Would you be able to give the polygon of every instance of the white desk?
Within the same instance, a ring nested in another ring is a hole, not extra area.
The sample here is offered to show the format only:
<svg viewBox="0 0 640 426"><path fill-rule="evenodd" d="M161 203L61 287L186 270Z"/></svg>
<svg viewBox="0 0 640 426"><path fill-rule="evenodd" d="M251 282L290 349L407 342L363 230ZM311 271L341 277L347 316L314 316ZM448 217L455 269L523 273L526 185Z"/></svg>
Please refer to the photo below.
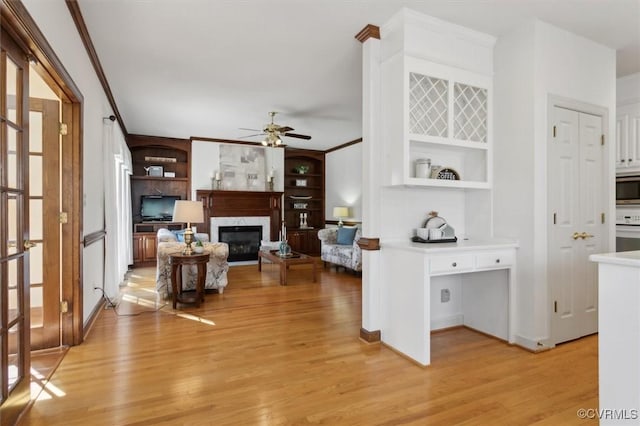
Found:
<svg viewBox="0 0 640 426"><path fill-rule="evenodd" d="M598 354L599 374L599 408L602 412L600 425L615 424L640 424L640 251L590 255L589 259L598 263L598 334L599 350Z"/></svg>
<svg viewBox="0 0 640 426"><path fill-rule="evenodd" d="M513 343L515 338L514 327L516 249L518 244L514 241L493 239L480 241L460 241L453 243L420 244L407 241L382 241L381 247L383 278L381 293L381 312L382 316L381 341L424 366L430 365L431 299L431 284L440 277L458 275L463 279L462 286L465 295L461 304L462 312L459 323ZM487 271L507 271L497 276Z"/></svg>

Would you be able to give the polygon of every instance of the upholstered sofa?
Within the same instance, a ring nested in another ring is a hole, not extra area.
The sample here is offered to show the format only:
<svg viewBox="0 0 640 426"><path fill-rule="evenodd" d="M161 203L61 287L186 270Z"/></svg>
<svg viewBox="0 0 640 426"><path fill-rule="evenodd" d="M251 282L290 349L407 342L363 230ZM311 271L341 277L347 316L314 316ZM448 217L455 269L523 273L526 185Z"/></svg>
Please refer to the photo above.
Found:
<svg viewBox="0 0 640 426"><path fill-rule="evenodd" d="M361 250L357 243L361 236L361 230L358 228L355 233L353 240L350 244L339 244L338 239L338 228L326 228L318 231L318 237L321 241L321 258L325 267L328 263L344 267L359 273L362 269L362 255Z"/></svg>
<svg viewBox="0 0 640 426"><path fill-rule="evenodd" d="M157 259L156 290L158 294L165 298L169 297L172 291L171 282L171 266L169 260L169 256L174 253L180 253L185 247L185 242L178 242L178 236L173 232L163 228L157 232L158 247L157 248ZM207 269L205 283L205 289L217 289L219 293L223 293L224 289L228 285L227 274L229 266L227 261L229 249L227 243L209 243L207 234L194 234L197 239L203 243L204 252L210 254L210 259L207 265ZM183 289L188 290L195 289L195 285L197 274L197 270L194 265L183 268L183 278L182 276Z"/></svg>

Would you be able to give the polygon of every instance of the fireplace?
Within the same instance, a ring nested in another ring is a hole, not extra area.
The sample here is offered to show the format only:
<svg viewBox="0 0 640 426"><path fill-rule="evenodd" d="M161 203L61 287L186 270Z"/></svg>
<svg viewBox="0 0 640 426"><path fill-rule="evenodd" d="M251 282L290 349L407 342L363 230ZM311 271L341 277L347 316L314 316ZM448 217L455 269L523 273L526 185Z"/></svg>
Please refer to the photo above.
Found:
<svg viewBox="0 0 640 426"><path fill-rule="evenodd" d="M218 226L218 241L227 243L229 247L228 261L232 262L258 260L258 251L260 247L262 238L262 226Z"/></svg>

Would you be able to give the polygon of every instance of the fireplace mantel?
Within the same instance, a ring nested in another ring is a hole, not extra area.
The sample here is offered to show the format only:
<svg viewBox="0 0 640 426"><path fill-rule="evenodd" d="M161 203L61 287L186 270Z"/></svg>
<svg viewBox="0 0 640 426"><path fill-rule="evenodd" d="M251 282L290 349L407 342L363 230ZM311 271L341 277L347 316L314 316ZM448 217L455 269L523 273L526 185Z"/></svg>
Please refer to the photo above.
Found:
<svg viewBox="0 0 640 426"><path fill-rule="evenodd" d="M197 190L196 195L197 199L202 201L204 206L205 224L198 224L199 232L201 227L208 235L210 232L210 217L259 216L266 216L270 217L270 231L272 238L277 238L280 229L281 221L281 208L282 192L246 191L202 190Z"/></svg>

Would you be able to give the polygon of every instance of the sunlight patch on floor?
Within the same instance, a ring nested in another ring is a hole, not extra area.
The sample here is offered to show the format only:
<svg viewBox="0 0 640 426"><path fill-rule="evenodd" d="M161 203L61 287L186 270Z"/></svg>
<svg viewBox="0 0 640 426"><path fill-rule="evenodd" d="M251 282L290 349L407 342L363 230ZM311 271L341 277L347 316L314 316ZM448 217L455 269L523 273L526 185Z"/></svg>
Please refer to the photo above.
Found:
<svg viewBox="0 0 640 426"><path fill-rule="evenodd" d="M121 301L150 308L154 308L158 311L174 315L181 318L207 325L213 326L217 325L213 321L196 315L172 309L168 303L163 304L159 303L160 296L156 290L156 282L149 277L155 276L155 268L148 268L148 270L140 269L141 273L131 273L127 278L127 283L121 289Z"/></svg>
<svg viewBox="0 0 640 426"><path fill-rule="evenodd" d="M138 296L127 294L126 293L122 295L122 299L120 300L127 302L135 304L146 307L156 308L159 306L158 305L155 300L152 301L145 298L142 298Z"/></svg>
<svg viewBox="0 0 640 426"><path fill-rule="evenodd" d="M175 315L182 318L202 323L208 325L216 326L214 322L195 315L189 314L188 313L176 312Z"/></svg>
<svg viewBox="0 0 640 426"><path fill-rule="evenodd" d="M47 378L34 368L30 368L31 376L30 391L32 400L47 400L55 397L60 398L66 396L66 393L46 379Z"/></svg>

